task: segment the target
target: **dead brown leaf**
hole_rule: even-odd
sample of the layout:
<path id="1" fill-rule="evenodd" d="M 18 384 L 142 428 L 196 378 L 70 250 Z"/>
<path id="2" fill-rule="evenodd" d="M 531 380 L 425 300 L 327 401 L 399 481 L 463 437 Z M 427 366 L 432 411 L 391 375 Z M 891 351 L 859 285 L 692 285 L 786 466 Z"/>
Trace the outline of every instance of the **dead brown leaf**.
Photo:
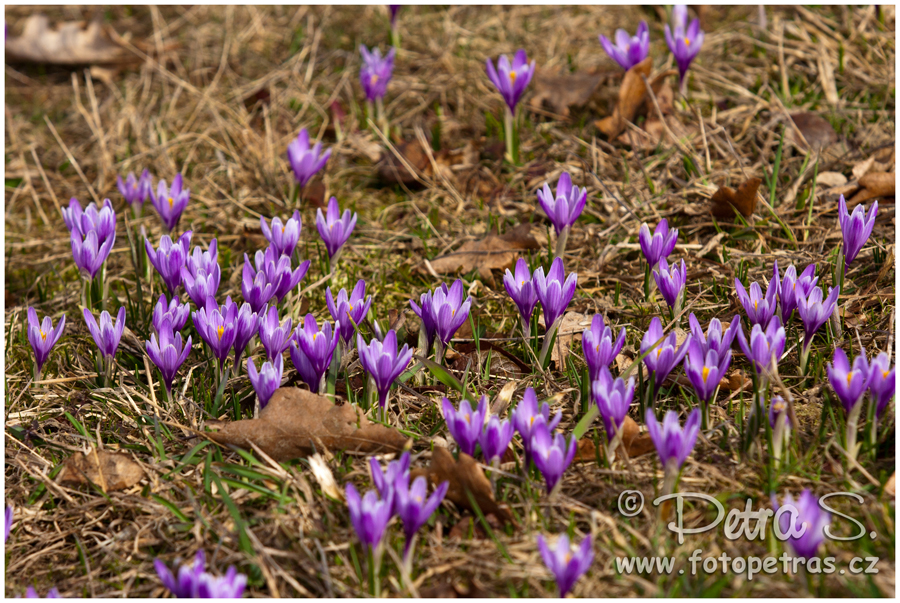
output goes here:
<path id="1" fill-rule="evenodd" d="M 555 342 L 551 351 L 551 358 L 560 371 L 565 366 L 566 358 L 569 352 L 577 343 L 581 341 L 583 331 L 590 326 L 591 317 L 584 314 L 572 311 L 568 311 L 563 317 L 558 328 L 557 335 L 557 341 Z M 544 316 L 541 316 L 541 322 Z"/>
<path id="2" fill-rule="evenodd" d="M 592 462 L 597 460 L 597 450 L 592 438 L 588 437 L 585 437 L 577 441 L 577 446 L 575 455 L 573 458 L 573 462 Z"/>
<path id="3" fill-rule="evenodd" d="M 840 172 L 828 172 L 822 172 L 817 175 L 816 180 L 817 186 L 824 188 L 832 188 L 846 185 L 849 179 Z"/>
<path id="4" fill-rule="evenodd" d="M 883 497 L 895 498 L 895 482 L 896 472 L 894 472 L 888 480 L 885 485 L 883 491 Z"/>
<path id="5" fill-rule="evenodd" d="M 394 147 L 404 160 L 399 159 L 396 154 L 389 150 L 384 151 L 378 170 L 379 175 L 383 181 L 389 184 L 396 184 L 401 183 L 408 186 L 418 185 L 422 184 L 417 178 L 406 166 L 403 160 L 419 173 L 430 173 L 431 169 L 430 161 L 427 153 L 422 147 L 417 138 L 403 140 Z"/>
<path id="6" fill-rule="evenodd" d="M 598 129 L 610 139 L 616 138 L 625 128 L 626 122 L 632 121 L 643 103 L 646 95 L 646 85 L 643 78 L 649 78 L 652 67 L 652 57 L 647 57 L 644 61 L 634 66 L 626 72 L 619 90 L 618 101 L 611 115 L 595 122 Z"/>
<path id="7" fill-rule="evenodd" d="M 537 70 L 532 84 L 534 91 L 529 102 L 532 107 L 539 109 L 545 104 L 555 113 L 564 117 L 568 117 L 571 107 L 582 107 L 588 103 L 602 80 L 607 76 L 604 72 L 598 74 L 578 72 L 571 74 L 560 74 L 556 72 Z"/>
<path id="8" fill-rule="evenodd" d="M 105 492 L 121 490 L 128 488 L 138 483 L 144 476 L 144 469 L 127 454 L 94 449 L 86 454 L 77 452 L 66 460 L 59 477 L 60 482 L 78 485 L 92 483 L 98 486 Z"/>
<path id="9" fill-rule="evenodd" d="M 795 113 L 790 116 L 794 124 L 808 144 L 813 148 L 823 148 L 835 143 L 839 140 L 838 135 L 828 121 L 817 114 L 809 112 Z M 804 146 L 800 140 L 796 138 L 795 142 L 800 146 Z"/>
<path id="10" fill-rule="evenodd" d="M 426 476 L 431 484 L 435 487 L 446 481 L 450 483 L 445 497 L 459 506 L 474 511 L 469 494 L 485 516 L 492 513 L 503 523 L 515 524 L 509 509 L 495 501 L 491 484 L 476 461 L 470 455 L 460 452 L 458 460 L 454 460 L 452 454 L 444 447 L 435 446 L 432 453 L 431 465 L 428 470 L 416 469 L 411 472 L 411 480 L 421 475 Z"/>
<path id="11" fill-rule="evenodd" d="M 626 415 L 625 419 L 622 426 L 622 442 L 620 446 L 620 450 L 624 450 L 630 459 L 646 454 L 655 450 L 655 446 L 649 434 L 645 433 L 641 435 L 639 426 L 631 417 Z"/>
<path id="12" fill-rule="evenodd" d="M 523 223 L 502 235 L 491 233 L 481 240 L 465 242 L 458 250 L 439 257 L 429 262 L 434 271 L 440 274 L 452 273 L 460 271 L 465 273 L 477 269 L 481 277 L 490 284 L 494 283 L 491 270 L 511 268 L 522 250 L 539 249 L 539 243 L 531 234 L 531 224 Z"/>
<path id="13" fill-rule="evenodd" d="M 712 215 L 719 219 L 728 219 L 735 216 L 735 208 L 745 217 L 749 217 L 754 213 L 757 202 L 757 192 L 762 180 L 758 178 L 750 178 L 735 190 L 723 184 L 710 199 Z"/>
<path id="14" fill-rule="evenodd" d="M 470 577 L 467 583 L 456 582 L 452 583 L 444 583 L 425 589 L 419 591 L 420 596 L 424 599 L 437 598 L 476 598 L 483 599 L 492 596 L 480 584 Z"/>
<path id="15" fill-rule="evenodd" d="M 852 169 L 852 174 L 854 179 L 858 180 L 867 174 L 872 168 L 876 160 L 875 155 L 873 155 L 868 158 L 856 164 Z"/>
<path id="16" fill-rule="evenodd" d="M 366 454 L 401 451 L 406 446 L 407 438 L 392 428 L 370 422 L 361 409 L 349 404 L 335 405 L 328 398 L 295 388 L 281 388 L 275 392 L 267 406 L 261 411 L 258 419 L 249 419 L 226 423 L 221 430 L 214 432 L 202 432 L 204 436 L 219 444 L 237 446 L 251 451 L 250 441 L 278 462 L 306 456 L 325 449 Z"/>
<path id="17" fill-rule="evenodd" d="M 895 197 L 896 174 L 885 172 L 870 172 L 859 179 L 859 185 L 864 188 L 858 192 L 847 202 L 849 211 L 859 203 L 878 197 Z"/>
<path id="18" fill-rule="evenodd" d="M 6 61 L 12 63 L 19 62 L 64 65 L 120 64 L 134 61 L 138 58 L 128 53 L 120 46 L 109 39 L 103 31 L 103 26 L 99 20 L 91 21 L 85 29 L 82 22 L 64 22 L 57 29 L 51 28 L 49 18 L 42 14 L 33 14 L 26 19 L 21 36 L 7 38 L 5 42 Z"/>

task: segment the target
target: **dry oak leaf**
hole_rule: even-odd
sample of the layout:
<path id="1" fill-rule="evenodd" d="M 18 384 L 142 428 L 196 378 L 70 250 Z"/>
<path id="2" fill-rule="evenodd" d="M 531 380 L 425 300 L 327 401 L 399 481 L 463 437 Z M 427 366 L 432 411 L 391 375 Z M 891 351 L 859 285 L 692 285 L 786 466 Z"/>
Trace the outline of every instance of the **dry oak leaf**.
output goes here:
<path id="1" fill-rule="evenodd" d="M 840 139 L 832 126 L 828 121 L 817 114 L 809 112 L 803 112 L 790 115 L 792 121 L 797 129 L 811 148 L 823 148 L 835 143 Z M 797 146 L 803 147 L 805 146 L 800 138 L 793 135 L 793 131 L 791 131 L 792 136 Z"/>
<path id="2" fill-rule="evenodd" d="M 523 223 L 502 235 L 492 232 L 481 240 L 465 242 L 457 251 L 446 254 L 430 261 L 432 269 L 438 273 L 445 274 L 460 271 L 466 273 L 476 269 L 481 277 L 489 283 L 493 283 L 492 270 L 511 268 L 523 250 L 539 249 L 540 245 L 537 240 L 531 233 L 531 224 Z"/>
<path id="3" fill-rule="evenodd" d="M 895 197 L 896 174 L 884 172 L 870 172 L 859 179 L 859 185 L 864 188 L 858 192 L 847 202 L 848 206 L 848 210 L 852 211 L 853 207 L 857 204 L 878 197 Z"/>
<path id="4" fill-rule="evenodd" d="M 251 451 L 250 441 L 276 461 L 283 461 L 311 455 L 324 448 L 352 453 L 369 454 L 402 451 L 407 443 L 407 438 L 394 429 L 383 425 L 371 423 L 361 409 L 350 404 L 336 405 L 326 397 L 296 388 L 280 388 L 275 392 L 267 406 L 259 413 L 259 418 L 242 420 L 226 423 L 221 430 L 214 432 L 202 432 L 204 436 L 219 444 L 237 446 Z"/>
<path id="5" fill-rule="evenodd" d="M 446 481 L 450 483 L 445 497 L 459 506 L 475 512 L 470 499 L 470 495 L 484 515 L 492 514 L 504 524 L 509 523 L 515 526 L 515 522 L 509 509 L 495 501 L 491 485 L 478 463 L 470 455 L 460 452 L 458 460 L 454 460 L 452 455 L 447 448 L 435 446 L 432 453 L 431 464 L 427 471 L 423 469 L 416 469 L 411 472 L 410 480 L 420 476 L 426 476 L 434 488 Z"/>
<path id="6" fill-rule="evenodd" d="M 145 475 L 142 467 L 127 454 L 118 452 L 111 452 L 104 450 L 93 449 L 86 454 L 81 452 L 75 453 L 66 460 L 59 476 L 59 482 L 78 485 L 92 483 L 98 486 L 105 492 L 120 490 L 126 489 L 138 483 Z"/>
<path id="7" fill-rule="evenodd" d="M 35 14 L 27 17 L 21 36 L 7 38 L 5 42 L 6 61 L 67 65 L 117 64 L 135 61 L 138 58 L 128 53 L 119 45 L 111 41 L 103 32 L 102 24 L 96 20 L 89 23 L 86 28 L 79 22 L 66 22 L 61 24 L 58 29 L 51 28 L 49 19 L 44 14 Z"/>
<path id="8" fill-rule="evenodd" d="M 833 188 L 843 186 L 847 184 L 848 180 L 846 176 L 839 172 L 826 171 L 818 174 L 816 178 L 816 185 L 823 188 Z"/>
<path id="9" fill-rule="evenodd" d="M 563 117 L 569 117 L 569 107 L 582 107 L 588 103 L 602 80 L 607 76 L 606 72 L 597 74 L 578 72 L 571 74 L 560 74 L 556 71 L 538 70 L 535 75 L 532 86 L 534 90 L 529 103 L 533 107 L 539 109 L 546 103 L 555 113 Z"/>
<path id="10" fill-rule="evenodd" d="M 622 442 L 617 453 L 622 450 L 627 454 L 629 458 L 634 458 L 646 454 L 655 450 L 655 446 L 649 434 L 645 433 L 641 435 L 639 426 L 631 417 L 626 415 L 621 428 L 622 434 Z"/>
<path id="11" fill-rule="evenodd" d="M 714 193 L 710 200 L 712 214 L 718 219 L 728 219 L 735 216 L 735 208 L 746 218 L 751 216 L 755 211 L 757 202 L 757 193 L 762 180 L 758 178 L 750 178 L 735 190 L 727 186 L 723 185 Z"/>
<path id="12" fill-rule="evenodd" d="M 617 103 L 611 115 L 594 122 L 598 129 L 610 139 L 616 138 L 625 128 L 626 122 L 632 121 L 643 103 L 646 95 L 646 85 L 643 78 L 649 78 L 652 67 L 652 58 L 648 56 L 645 60 L 634 66 L 626 72 L 619 90 Z"/>
<path id="13" fill-rule="evenodd" d="M 564 315 L 559 325 L 557 332 L 557 338 L 551 350 L 551 359 L 560 370 L 565 366 L 565 361 L 567 356 L 576 343 L 581 341 L 584 330 L 590 327 L 592 316 L 572 311 L 568 311 Z M 539 319 L 539 325 L 545 326 L 543 323 L 543 315 Z"/>

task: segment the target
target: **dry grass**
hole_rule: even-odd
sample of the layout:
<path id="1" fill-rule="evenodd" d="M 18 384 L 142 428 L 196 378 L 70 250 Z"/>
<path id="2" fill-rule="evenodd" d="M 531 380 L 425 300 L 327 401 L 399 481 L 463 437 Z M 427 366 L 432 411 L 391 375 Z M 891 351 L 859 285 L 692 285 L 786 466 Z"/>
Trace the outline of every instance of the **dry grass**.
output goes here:
<path id="1" fill-rule="evenodd" d="M 894 172 L 894 12 L 886 6 L 882 25 L 873 8 L 769 9 L 768 28 L 760 32 L 752 8 L 709 9 L 704 17 L 707 39 L 690 79 L 688 102 L 675 102 L 681 124 L 700 134 L 645 150 L 603 140 L 593 125 L 616 92 L 618 77 L 606 77 L 595 100 L 563 121 L 544 111 L 525 111 L 522 167 L 503 167 L 486 136 L 486 115 L 498 115 L 500 101 L 484 74 L 484 58 L 524 47 L 542 68 L 613 71 L 595 36 L 648 19 L 657 70 L 668 60 L 658 13 L 633 7 L 415 7 L 401 12 L 402 47 L 387 98 L 386 111 L 405 139 L 434 132 L 441 107 L 441 145 L 452 150 L 473 143 L 482 156 L 474 163 L 414 189 L 380 182 L 374 161 L 381 143 L 361 124 L 357 45 L 386 44 L 387 20 L 383 7 L 106 7 L 104 16 L 145 61 L 104 81 L 79 72 L 32 66 L 6 66 L 6 500 L 16 505 L 15 531 L 7 546 L 7 597 L 56 585 L 64 596 L 162 596 L 151 561 L 186 558 L 202 547 L 217 572 L 233 564 L 249 576 L 253 596 L 365 596 L 366 584 L 355 568 L 357 549 L 344 504 L 324 496 L 304 461 L 273 466 L 202 444 L 189 432 L 207 419 L 213 382 L 198 352 L 178 374 L 186 398 L 170 408 L 148 384 L 142 349 L 149 327 L 131 319 L 118 357 L 121 381 L 111 388 L 97 387 L 91 355 L 94 346 L 79 314 L 80 287 L 59 209 L 73 195 L 85 202 L 111 197 L 121 216 L 128 213 L 115 189 L 115 175 L 147 168 L 166 181 L 182 170 L 192 197 L 181 223 L 201 246 L 218 237 L 224 279 L 218 295 L 239 298 L 242 255 L 263 247 L 258 216 L 288 215 L 291 179 L 284 149 L 300 127 L 309 127 L 335 149 L 323 181 L 329 194 L 360 213 L 359 224 L 330 286 L 340 288 L 365 277 L 375 295 L 374 316 L 383 323 L 407 312 L 407 302 L 438 282 L 419 265 L 498 225 L 502 232 L 523 221 L 547 224 L 535 211 L 534 188 L 566 170 L 589 189 L 589 205 L 569 240 L 566 266 L 580 275 L 572 310 L 603 313 L 627 331 L 632 350 L 660 306 L 644 298 L 636 234 L 641 221 L 671 220 L 682 232 L 676 255 L 688 262 L 688 301 L 703 322 L 715 316 L 728 320 L 740 310 L 731 292 L 734 275 L 768 279 L 772 263 L 817 264 L 826 286 L 839 237 L 836 197 L 813 185 L 815 172 L 845 173 L 871 155 Z M 587 462 L 571 467 L 555 500 L 525 488 L 519 473 L 499 481 L 497 495 L 513 507 L 520 529 L 494 532 L 494 541 L 448 536 L 463 514 L 447 505 L 421 534 L 412 587 L 402 585 L 390 559 L 385 588 L 390 595 L 427 592 L 438 584 L 475 582 L 489 596 L 549 596 L 554 590 L 533 541 L 537 532 L 594 534 L 596 557 L 592 570 L 575 588 L 576 596 L 794 596 L 805 591 L 803 576 L 691 575 L 685 559 L 697 547 L 707 555 L 778 555 L 774 542 L 727 541 L 718 529 L 677 544 L 652 510 L 627 520 L 615 511 L 620 490 L 637 488 L 650 500 L 662 476 L 654 455 L 611 469 Z M 802 425 L 795 431 L 795 460 L 779 477 L 767 474 L 764 454 L 740 455 L 733 408 L 720 394 L 721 430 L 706 433 L 686 466 L 680 488 L 709 493 L 736 507 L 748 496 L 765 507 L 770 491 L 858 492 L 865 502 L 840 507 L 879 538 L 826 544 L 841 568 L 854 556 L 880 556 L 877 576 L 830 575 L 811 581 L 814 595 L 894 596 L 894 505 L 881 491 L 895 464 L 893 420 L 876 457 L 864 456 L 861 470 L 848 471 L 838 448 L 843 418 L 830 414 L 823 368 L 834 347 L 885 349 L 894 332 L 894 199 L 881 201 L 875 233 L 847 276 L 843 339 L 817 338 L 810 379 L 798 378 L 796 348 L 782 361 L 782 375 L 794 398 Z M 130 490 L 109 494 L 59 485 L 55 477 L 64 458 L 96 440 L 106 448 L 130 451 L 149 477 Z M 715 224 L 703 208 L 718 185 L 770 174 L 783 132 L 787 130 L 770 213 L 762 204 L 748 224 Z M 516 314 L 500 284 L 483 283 L 476 274 L 463 275 L 475 301 L 473 313 L 481 337 L 513 336 Z M 527 385 L 557 399 L 567 434 L 580 417 L 580 357 L 569 368 L 518 376 L 517 401 Z M 30 385 L 31 357 L 23 329 L 26 307 L 69 320 L 40 385 Z M 444 436 L 433 390 L 398 395 L 416 439 L 417 465 L 427 464 L 433 432 Z M 841 140 L 820 153 L 807 153 L 791 139 L 788 113 L 815 111 L 833 123 Z M 108 267 L 115 308 L 136 288 L 122 224 Z M 672 576 L 616 574 L 615 556 L 673 554 L 678 560 Z M 303 244 L 314 265 L 304 286 L 323 276 L 313 210 L 305 207 Z M 338 453 L 328 460 L 340 483 L 348 479 L 369 487 L 363 460 Z M 472 368 L 477 391 L 494 396 L 507 380 L 484 369 L 481 354 Z M 245 376 L 228 383 L 224 415 L 252 393 Z M 324 283 L 308 292 L 297 311 L 325 315 Z M 349 114 L 342 142 L 335 142 L 330 107 L 337 100 Z M 90 18 L 81 6 L 46 10 L 53 20 Z M 666 392 L 664 407 L 683 408 L 691 396 L 676 386 Z M 149 206 L 140 224 L 154 241 L 163 231 Z M 820 68 L 822 55 L 833 64 L 837 104 L 829 102 L 830 81 Z M 13 33 L 31 9 L 11 6 L 5 15 Z M 708 522 L 709 508 L 690 508 L 685 524 Z M 144 313 L 160 289 L 144 282 Z M 269 104 L 243 103 L 262 88 L 270 94 Z"/>

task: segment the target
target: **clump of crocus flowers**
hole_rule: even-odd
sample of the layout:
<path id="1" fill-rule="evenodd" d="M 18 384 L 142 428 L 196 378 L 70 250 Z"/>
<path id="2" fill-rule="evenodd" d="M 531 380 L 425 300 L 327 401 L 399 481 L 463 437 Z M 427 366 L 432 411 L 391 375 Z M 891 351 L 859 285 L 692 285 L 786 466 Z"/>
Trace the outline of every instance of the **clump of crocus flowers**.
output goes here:
<path id="1" fill-rule="evenodd" d="M 359 50 L 362 56 L 363 62 L 360 71 L 360 83 L 366 96 L 368 113 L 370 119 L 376 120 L 382 130 L 387 130 L 387 124 L 384 113 L 383 98 L 386 93 L 388 85 L 392 77 L 396 48 L 392 48 L 383 56 L 379 48 L 375 48 L 370 51 L 365 45 L 360 45 Z"/>
<path id="2" fill-rule="evenodd" d="M 518 161 L 518 138 L 515 128 L 515 115 L 516 107 L 522 95 L 533 77 L 535 69 L 535 63 L 533 59 L 529 65 L 525 50 L 521 49 L 516 52 L 511 62 L 507 55 L 501 55 L 498 60 L 496 69 L 491 59 L 487 59 L 486 64 L 487 75 L 505 101 L 506 107 L 504 125 L 506 144 L 506 159 L 511 163 Z"/>
<path id="3" fill-rule="evenodd" d="M 850 458 L 855 460 L 858 454 L 857 434 L 862 406 L 862 399 L 868 388 L 870 377 L 870 370 L 868 361 L 864 353 L 854 358 L 852 365 L 843 349 L 837 347 L 834 352 L 833 362 L 826 366 L 826 370 L 830 384 L 845 410 L 847 415 L 846 428 L 846 451 Z"/>
<path id="4" fill-rule="evenodd" d="M 540 267 L 534 272 L 533 279 L 536 295 L 542 306 L 545 323 L 545 330 L 544 343 L 539 358 L 539 363 L 544 367 L 556 333 L 563 316 L 574 295 L 577 285 L 577 273 L 570 273 L 567 277 L 565 273 L 562 258 L 556 257 L 545 275 L 544 268 Z"/>
<path id="5" fill-rule="evenodd" d="M 241 598 L 247 583 L 247 577 L 243 574 L 238 573 L 234 566 L 230 566 L 224 576 L 217 577 L 205 570 L 206 563 L 203 551 L 199 550 L 196 554 L 193 565 L 181 564 L 176 577 L 161 559 L 155 559 L 154 565 L 161 582 L 176 598 L 207 598 L 224 599 Z"/>
<path id="6" fill-rule="evenodd" d="M 638 235 L 640 247 L 647 262 L 645 269 L 644 292 L 646 297 L 650 297 L 650 277 L 651 273 L 663 259 L 667 259 L 674 249 L 678 239 L 678 229 L 670 229 L 667 220 L 663 219 L 657 225 L 651 235 L 648 223 L 642 223 Z"/>
<path id="7" fill-rule="evenodd" d="M 592 539 L 590 535 L 585 536 L 580 545 L 573 550 L 568 535 L 564 533 L 557 538 L 556 548 L 552 550 L 540 533 L 537 537 L 537 544 L 542 558 L 545 564 L 554 576 L 559 593 L 560 598 L 564 598 L 571 590 L 580 577 L 590 568 L 594 555 L 592 547 Z"/>
<path id="8" fill-rule="evenodd" d="M 465 297 L 463 282 L 458 279 L 449 287 L 444 283 L 433 291 L 421 295 L 419 305 L 412 300 L 408 300 L 412 309 L 420 318 L 425 336 L 424 347 L 425 351 L 435 343 L 435 362 L 441 363 L 445 349 L 457 331 L 468 318 L 472 300 L 470 296 Z"/>
<path id="9" fill-rule="evenodd" d="M 383 341 L 374 338 L 367 346 L 361 334 L 357 334 L 357 348 L 359 352 L 360 363 L 374 383 L 377 391 L 380 411 L 386 417 L 389 390 L 394 382 L 406 369 L 412 358 L 413 352 L 406 343 L 398 350 L 396 331 L 390 330 L 384 337 Z"/>

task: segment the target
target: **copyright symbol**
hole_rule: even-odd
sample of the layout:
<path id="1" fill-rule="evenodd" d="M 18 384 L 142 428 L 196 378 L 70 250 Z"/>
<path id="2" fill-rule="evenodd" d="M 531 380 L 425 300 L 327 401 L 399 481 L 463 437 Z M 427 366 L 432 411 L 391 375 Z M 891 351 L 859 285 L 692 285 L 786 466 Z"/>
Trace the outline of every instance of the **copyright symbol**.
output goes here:
<path id="1" fill-rule="evenodd" d="M 625 517 L 633 517 L 637 515 L 642 511 L 644 504 L 644 497 L 641 491 L 634 490 L 627 490 L 620 493 L 618 500 L 618 509 L 620 514 Z"/>

